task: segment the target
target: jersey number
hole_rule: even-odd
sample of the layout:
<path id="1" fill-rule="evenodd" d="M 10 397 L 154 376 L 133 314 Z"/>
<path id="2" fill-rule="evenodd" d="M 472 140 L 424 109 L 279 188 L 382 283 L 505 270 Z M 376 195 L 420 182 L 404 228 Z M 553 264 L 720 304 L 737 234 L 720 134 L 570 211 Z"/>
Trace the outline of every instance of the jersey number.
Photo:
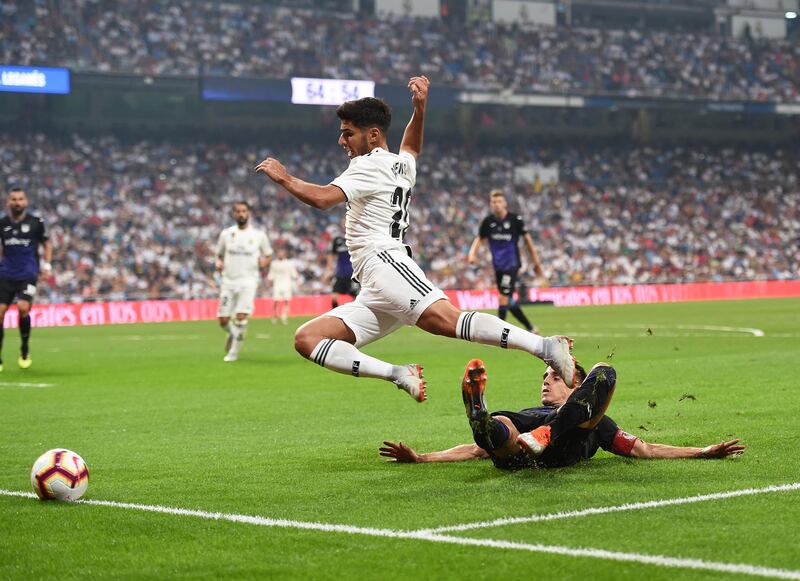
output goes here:
<path id="1" fill-rule="evenodd" d="M 391 230 L 390 234 L 392 238 L 402 241 L 408 228 L 408 209 L 411 197 L 411 190 L 404 191 L 402 187 L 397 187 L 393 193 L 391 202 L 393 206 L 398 207 L 392 218 Z M 404 225 L 401 229 L 401 221 Z"/>

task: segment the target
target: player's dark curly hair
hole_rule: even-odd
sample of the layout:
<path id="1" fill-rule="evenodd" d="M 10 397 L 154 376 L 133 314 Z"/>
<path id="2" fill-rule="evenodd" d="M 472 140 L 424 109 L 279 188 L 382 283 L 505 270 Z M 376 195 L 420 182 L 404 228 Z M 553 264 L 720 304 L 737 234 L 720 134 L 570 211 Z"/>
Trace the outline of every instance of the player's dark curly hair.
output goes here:
<path id="1" fill-rule="evenodd" d="M 391 123 L 391 111 L 389 107 L 383 100 L 372 97 L 365 97 L 360 99 L 346 102 L 339 106 L 336 112 L 339 119 L 343 121 L 348 121 L 358 128 L 366 128 L 377 127 L 385 136 Z"/>

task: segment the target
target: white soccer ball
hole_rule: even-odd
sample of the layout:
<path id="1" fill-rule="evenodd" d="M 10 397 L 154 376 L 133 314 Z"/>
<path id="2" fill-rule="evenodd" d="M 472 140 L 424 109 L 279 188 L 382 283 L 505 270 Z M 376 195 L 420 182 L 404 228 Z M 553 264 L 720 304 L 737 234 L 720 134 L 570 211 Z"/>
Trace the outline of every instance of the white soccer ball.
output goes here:
<path id="1" fill-rule="evenodd" d="M 31 473 L 31 482 L 34 490 L 41 500 L 48 500 L 73 501 L 79 499 L 85 492 L 88 486 L 89 474 L 87 466 L 83 459 L 77 453 L 64 449 L 52 449 L 41 455 L 34 464 Z"/>

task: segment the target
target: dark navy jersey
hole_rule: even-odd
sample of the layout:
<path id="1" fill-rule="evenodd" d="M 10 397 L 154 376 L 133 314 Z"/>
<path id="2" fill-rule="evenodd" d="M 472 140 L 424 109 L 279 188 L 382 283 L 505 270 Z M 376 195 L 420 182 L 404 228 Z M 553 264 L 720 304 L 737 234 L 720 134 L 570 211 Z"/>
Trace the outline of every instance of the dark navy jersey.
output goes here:
<path id="1" fill-rule="evenodd" d="M 342 278 L 349 279 L 352 277 L 353 271 L 351 262 L 345 238 L 341 236 L 338 236 L 333 239 L 331 250 L 331 254 L 337 255 L 336 269 L 335 274 L 336 278 Z"/>
<path id="2" fill-rule="evenodd" d="M 0 263 L 0 279 L 5 279 L 17 281 L 31 281 L 37 279 L 39 272 L 39 254 L 38 247 L 48 239 L 44 224 L 41 219 L 28 213 L 24 219 L 18 222 L 7 216 L 0 219 L 0 242 L 2 246 L 2 259 Z"/>
<path id="3" fill-rule="evenodd" d="M 492 214 L 485 218 L 480 226 L 479 235 L 480 239 L 488 239 L 494 268 L 497 271 L 506 272 L 518 270 L 521 265 L 518 243 L 520 238 L 527 233 L 524 223 L 518 215 L 509 212 L 503 219 L 498 218 Z"/>
<path id="4" fill-rule="evenodd" d="M 581 460 L 591 458 L 601 448 L 617 455 L 628 456 L 637 438 L 620 429 L 611 418 L 605 415 L 593 429 L 575 429 L 554 441 L 537 460 L 537 464 L 548 467 L 569 466 Z M 495 416 L 501 415 L 509 418 L 521 433 L 530 431 L 553 420 L 556 414 L 557 409 L 554 405 L 524 409 L 517 412 L 496 411 L 490 415 Z"/>

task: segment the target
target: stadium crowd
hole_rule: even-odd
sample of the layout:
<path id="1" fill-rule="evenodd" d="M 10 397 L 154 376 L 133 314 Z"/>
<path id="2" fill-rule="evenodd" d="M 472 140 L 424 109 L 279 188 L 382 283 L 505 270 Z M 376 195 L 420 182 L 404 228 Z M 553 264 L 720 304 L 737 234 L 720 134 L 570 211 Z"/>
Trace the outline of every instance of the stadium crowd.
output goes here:
<path id="1" fill-rule="evenodd" d="M 444 288 L 494 288 L 487 255 L 484 268 L 468 267 L 465 256 L 480 221 L 488 212 L 488 190 L 499 186 L 509 193 L 511 209 L 522 214 L 536 241 L 550 285 L 701 281 L 796 278 L 800 272 L 800 155 L 795 152 L 692 148 L 530 149 L 487 153 L 438 147 L 430 142 L 420 161 L 408 240 L 431 279 Z M 265 228 L 274 245 L 285 246 L 300 268 L 302 293 L 329 292 L 331 282 L 323 279 L 323 268 L 332 238 L 338 231 L 342 209 L 323 212 L 307 208 L 251 170 L 266 155 L 276 155 L 303 179 L 326 183 L 345 168 L 347 161 L 341 150 L 301 148 L 275 151 L 218 144 L 137 142 L 127 144 L 110 137 L 72 137 L 65 140 L 39 135 L 21 137 L 0 133 L 0 187 L 23 186 L 30 197 L 32 210 L 46 220 L 54 246 L 53 274 L 43 286 L 41 298 L 50 302 L 124 299 L 217 297 L 212 256 L 219 231 L 231 223 L 230 206 L 237 199 L 251 201 L 255 219 Z M 544 184 L 538 177 L 520 183 L 514 168 L 529 163 L 558 166 L 559 180 Z"/>
<path id="2" fill-rule="evenodd" d="M 466 89 L 529 92 L 697 97 L 724 100 L 800 101 L 800 45 L 792 41 L 741 39 L 705 34 L 636 30 L 608 30 L 475 22 L 467 24 L 439 19 L 391 18 L 384 19 L 239 2 L 194 2 L 190 0 L 140 0 L 122 3 L 111 0 L 67 0 L 63 2 L 0 0 L 0 62 L 19 65 L 63 65 L 78 71 L 125 72 L 152 75 L 217 75 L 280 78 L 299 76 L 369 79 L 382 83 L 405 84 L 410 75 L 423 73 L 439 83 Z"/>

